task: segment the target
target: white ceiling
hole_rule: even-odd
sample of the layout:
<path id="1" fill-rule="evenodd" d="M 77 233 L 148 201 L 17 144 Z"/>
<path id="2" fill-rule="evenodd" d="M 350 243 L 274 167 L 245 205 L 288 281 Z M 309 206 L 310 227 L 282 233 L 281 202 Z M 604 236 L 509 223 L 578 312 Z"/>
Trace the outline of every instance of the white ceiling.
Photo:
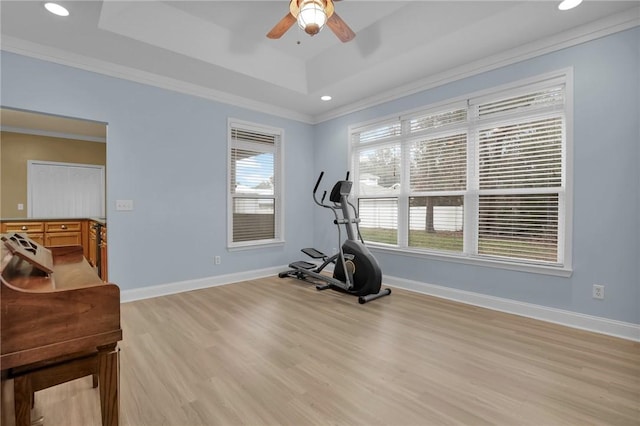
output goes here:
<path id="1" fill-rule="evenodd" d="M 265 111 L 307 122 L 316 122 L 457 77 L 577 43 L 590 34 L 603 34 L 640 24 L 640 8 L 637 1 L 586 1 L 576 9 L 564 12 L 557 10 L 558 1 L 374 1 L 346 0 L 336 3 L 336 12 L 356 32 L 356 39 L 342 44 L 327 27 L 313 38 L 294 26 L 279 40 L 266 39 L 265 35 L 288 11 L 288 1 L 114 1 L 58 1 L 71 11 L 67 19 L 52 15 L 45 10 L 41 1 L 0 1 L 2 49 L 110 74 Z M 319 98 L 326 93 L 334 97 L 331 102 L 322 102 Z"/>

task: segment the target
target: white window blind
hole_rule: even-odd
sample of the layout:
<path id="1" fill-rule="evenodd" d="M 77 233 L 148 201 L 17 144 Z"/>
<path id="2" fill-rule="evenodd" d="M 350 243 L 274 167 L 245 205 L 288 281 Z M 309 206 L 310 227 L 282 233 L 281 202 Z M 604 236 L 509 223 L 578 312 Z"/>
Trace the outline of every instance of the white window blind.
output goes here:
<path id="1" fill-rule="evenodd" d="M 478 254 L 554 263 L 561 262 L 558 240 L 560 203 L 563 187 L 564 112 L 556 107 L 564 103 L 564 91 L 562 85 L 481 103 L 477 105 L 480 127 L 478 133 L 479 171 Z"/>
<path id="2" fill-rule="evenodd" d="M 466 122 L 467 118 L 467 112 L 466 108 L 456 108 L 448 111 L 441 111 L 433 113 L 429 113 L 408 119 L 410 133 L 415 133 L 423 130 L 438 129 L 449 125 L 453 125 Z"/>
<path id="3" fill-rule="evenodd" d="M 229 180 L 230 215 L 229 238 L 229 246 L 259 244 L 276 241 L 281 238 L 281 181 L 279 168 L 281 143 L 281 131 L 276 129 L 261 129 L 245 123 L 230 121 Z"/>
<path id="4" fill-rule="evenodd" d="M 105 175 L 104 166 L 96 165 L 48 162 L 32 160 L 28 162 L 28 217 L 55 218 L 72 218 L 105 217 Z"/>
<path id="5" fill-rule="evenodd" d="M 400 123 L 396 121 L 397 122 L 381 123 L 369 128 L 365 128 L 353 133 L 352 136 L 352 140 L 356 141 L 360 144 L 365 144 L 375 142 L 379 143 L 385 141 L 392 140 L 400 136 L 401 136 L 401 128 Z"/>
<path id="6" fill-rule="evenodd" d="M 558 187 L 562 184 L 562 161 L 563 119 L 559 116 L 553 116 L 548 118 L 532 121 L 520 121 L 480 130 L 479 135 L 480 177 L 480 189 L 513 188 Z"/>
<path id="7" fill-rule="evenodd" d="M 562 266 L 565 261 L 565 242 L 566 182 L 567 123 L 566 76 L 546 80 L 485 93 L 481 96 L 439 107 L 426 109 L 351 130 L 353 172 L 358 180 L 357 193 L 363 237 L 369 242 L 393 245 L 404 250 L 446 253 L 450 255 Z"/>
<path id="8" fill-rule="evenodd" d="M 467 167 L 466 160 L 467 139 L 466 133 L 413 141 L 410 145 L 410 187 L 412 192 L 430 191 L 464 190 L 466 186 L 466 171 Z"/>
<path id="9" fill-rule="evenodd" d="M 558 234 L 558 215 L 559 199 L 558 194 L 522 194 L 518 195 L 481 195 L 479 205 L 479 220 L 478 249 L 480 254 L 553 262 L 557 262 Z"/>
<path id="10" fill-rule="evenodd" d="M 358 202 L 359 216 L 361 220 L 359 226 L 362 237 L 366 240 L 386 244 L 397 244 L 398 230 L 398 202 L 397 198 L 375 198 L 369 199 L 363 198 L 359 198 Z"/>
<path id="11" fill-rule="evenodd" d="M 359 193 L 361 197 L 358 204 L 361 221 L 360 228 L 363 238 L 383 244 L 397 244 L 398 226 L 398 204 L 397 195 L 400 191 L 401 173 L 401 155 L 400 144 L 392 142 L 399 134 L 399 123 L 394 123 L 365 131 L 353 136 L 367 147 L 359 151 L 358 162 L 359 166 L 358 173 Z"/>
<path id="12" fill-rule="evenodd" d="M 401 176 L 401 166 L 400 145 L 391 145 L 374 148 L 366 149 L 360 152 L 359 159 L 359 179 L 360 193 L 363 195 L 376 196 L 387 196 L 398 192 Z"/>
<path id="13" fill-rule="evenodd" d="M 540 90 L 524 91 L 519 94 L 514 96 L 493 96 L 492 100 L 484 102 L 479 99 L 478 116 L 482 118 L 507 113 L 523 112 L 551 108 L 555 106 L 563 106 L 565 101 L 564 90 L 564 86 L 560 85 L 557 85 Z"/>

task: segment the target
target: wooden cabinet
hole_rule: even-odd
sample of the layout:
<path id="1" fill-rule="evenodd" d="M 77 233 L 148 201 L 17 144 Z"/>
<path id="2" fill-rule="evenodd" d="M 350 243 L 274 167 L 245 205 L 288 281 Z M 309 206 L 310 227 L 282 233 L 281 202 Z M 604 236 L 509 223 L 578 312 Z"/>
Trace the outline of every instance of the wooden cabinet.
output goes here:
<path id="1" fill-rule="evenodd" d="M 44 222 L 45 227 L 44 244 L 47 247 L 78 245 L 83 245 L 82 234 L 82 221 L 78 220 L 79 221 L 50 221 Z"/>
<path id="2" fill-rule="evenodd" d="M 96 222 L 90 220 L 88 230 L 89 235 L 88 242 L 88 254 L 87 259 L 91 266 L 95 268 L 97 267 L 98 253 L 99 248 L 98 245 L 98 236 L 96 226 Z"/>
<path id="3" fill-rule="evenodd" d="M 27 234 L 29 238 L 44 246 L 60 246 L 79 245 L 84 246 L 82 235 L 82 220 L 75 220 L 71 221 L 19 221 L 2 222 L 1 233 L 22 233 Z"/>
<path id="4" fill-rule="evenodd" d="M 102 226 L 100 230 L 101 230 L 100 253 L 100 266 L 99 275 L 103 281 L 108 282 L 108 267 L 107 244 L 107 230 L 106 226 Z"/>
<path id="5" fill-rule="evenodd" d="M 105 222 L 87 219 L 51 220 L 22 220 L 18 219 L 0 222 L 0 233 L 20 233 L 27 234 L 29 238 L 46 247 L 71 246 L 82 246 L 84 255 L 103 281 L 107 281 L 107 234 Z"/>
<path id="6" fill-rule="evenodd" d="M 88 255 L 87 259 L 90 264 L 96 271 L 103 281 L 107 282 L 108 278 L 107 241 L 107 235 L 106 226 L 104 223 L 91 220 L 88 223 Z"/>
<path id="7" fill-rule="evenodd" d="M 28 235 L 30 239 L 44 246 L 44 235 L 45 229 L 44 222 L 39 222 L 25 221 L 23 222 L 2 222 L 1 233 L 24 233 Z"/>

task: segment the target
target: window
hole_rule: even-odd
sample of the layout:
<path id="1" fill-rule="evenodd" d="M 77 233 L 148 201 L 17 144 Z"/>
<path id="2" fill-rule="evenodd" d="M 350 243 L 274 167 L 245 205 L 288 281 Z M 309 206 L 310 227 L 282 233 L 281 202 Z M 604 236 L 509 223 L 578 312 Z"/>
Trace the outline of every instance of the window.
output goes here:
<path id="1" fill-rule="evenodd" d="M 28 160 L 28 217 L 55 218 L 72 218 L 105 217 L 105 166 L 96 165 L 52 162 Z"/>
<path id="2" fill-rule="evenodd" d="M 567 102 L 567 76 L 563 75 L 502 89 L 387 120 L 350 128 L 351 158 L 355 179 L 359 184 L 355 186 L 363 238 L 375 246 L 415 253 L 435 254 L 464 259 L 568 268 L 569 243 L 566 224 L 567 204 L 567 119 L 570 102 Z"/>
<path id="3" fill-rule="evenodd" d="M 254 246 L 282 241 L 282 197 L 281 148 L 283 131 L 229 119 L 229 212 L 228 241 L 230 247 Z"/>

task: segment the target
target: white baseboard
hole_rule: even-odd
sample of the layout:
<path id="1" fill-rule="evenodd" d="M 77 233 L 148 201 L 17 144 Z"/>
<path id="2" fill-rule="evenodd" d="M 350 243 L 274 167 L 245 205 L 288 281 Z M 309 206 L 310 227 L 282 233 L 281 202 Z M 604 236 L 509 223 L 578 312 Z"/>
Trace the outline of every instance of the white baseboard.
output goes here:
<path id="1" fill-rule="evenodd" d="M 158 285 L 121 291 L 121 302 L 124 303 L 138 300 L 163 296 L 194 290 L 224 285 L 276 275 L 280 272 L 286 269 L 286 266 L 279 266 L 262 269 L 209 277 L 198 279 Z"/>
<path id="2" fill-rule="evenodd" d="M 640 325 L 553 308 L 502 298 L 435 285 L 384 275 L 384 283 L 391 286 L 467 304 L 518 315 L 575 328 L 613 336 L 635 341 L 640 341 Z"/>
<path id="3" fill-rule="evenodd" d="M 481 307 L 549 322 L 635 341 L 640 341 L 640 324 L 629 323 L 553 308 L 522 302 L 415 281 L 384 275 L 384 284 L 394 287 L 455 301 Z M 287 269 L 287 265 L 254 270 L 173 283 L 121 291 L 121 299 L 123 303 L 195 290 L 273 276 Z"/>

